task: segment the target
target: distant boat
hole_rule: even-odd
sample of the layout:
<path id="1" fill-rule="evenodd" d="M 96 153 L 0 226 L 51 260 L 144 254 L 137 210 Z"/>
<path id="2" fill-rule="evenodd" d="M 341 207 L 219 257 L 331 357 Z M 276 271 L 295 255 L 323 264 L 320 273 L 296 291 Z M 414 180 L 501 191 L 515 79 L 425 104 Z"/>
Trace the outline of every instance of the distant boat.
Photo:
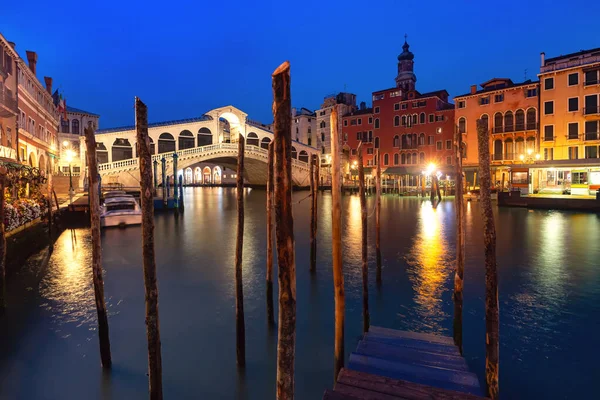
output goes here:
<path id="1" fill-rule="evenodd" d="M 123 192 L 109 192 L 105 194 L 105 200 L 101 209 L 100 222 L 102 227 L 110 227 L 117 226 L 123 228 L 129 225 L 137 225 L 141 224 L 142 214 L 140 207 L 134 197 Z"/>

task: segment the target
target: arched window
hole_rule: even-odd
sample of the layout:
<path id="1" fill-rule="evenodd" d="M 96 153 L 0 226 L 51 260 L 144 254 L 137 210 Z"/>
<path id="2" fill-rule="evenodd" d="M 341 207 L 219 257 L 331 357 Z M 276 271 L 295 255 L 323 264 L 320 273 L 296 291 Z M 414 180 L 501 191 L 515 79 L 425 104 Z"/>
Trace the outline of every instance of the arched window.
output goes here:
<path id="1" fill-rule="evenodd" d="M 510 132 L 514 131 L 514 119 L 513 114 L 511 111 L 507 111 L 504 116 L 504 132 Z"/>
<path id="2" fill-rule="evenodd" d="M 394 155 L 394 165 L 398 165 L 399 163 L 399 155 L 400 154 L 396 153 Z"/>
<path id="3" fill-rule="evenodd" d="M 175 152 L 175 150 L 176 146 L 174 137 L 169 133 L 165 132 L 160 135 L 158 141 L 158 152 L 159 154 L 164 153 Z M 114 157 L 113 160 L 114 162 Z"/>
<path id="4" fill-rule="evenodd" d="M 399 147 L 399 136 L 397 135 L 395 135 L 393 139 L 393 147 Z"/>
<path id="5" fill-rule="evenodd" d="M 417 164 L 417 160 L 418 156 L 417 153 L 413 153 L 412 155 L 411 164 Z"/>
<path id="6" fill-rule="evenodd" d="M 321 141 L 324 142 L 325 140 L 325 134 L 323 131 L 321 134 Z"/>
<path id="7" fill-rule="evenodd" d="M 402 165 L 406 164 L 406 154 L 402 153 L 401 156 L 401 163 Z"/>
<path id="8" fill-rule="evenodd" d="M 515 159 L 514 155 L 514 144 L 512 139 L 508 138 L 504 143 L 504 159 L 507 160 L 513 160 Z"/>
<path id="9" fill-rule="evenodd" d="M 532 130 L 536 129 L 536 121 L 537 119 L 536 114 L 536 110 L 533 108 L 531 108 L 527 110 L 526 119 L 526 125 L 527 123 L 526 129 L 528 130 Z"/>
<path id="10" fill-rule="evenodd" d="M 459 133 L 466 133 L 466 118 L 462 117 L 460 119 L 459 117 L 458 125 Z"/>
<path id="11" fill-rule="evenodd" d="M 400 118 L 399 116 L 395 116 L 394 119 L 394 126 L 399 126 L 400 124 Z"/>
<path id="12" fill-rule="evenodd" d="M 259 144 L 259 140 L 258 135 L 254 132 L 249 132 L 246 137 L 246 143 L 247 145 L 258 146 Z"/>
<path id="13" fill-rule="evenodd" d="M 269 144 L 271 141 L 271 139 L 267 137 L 264 137 L 261 141 L 261 148 L 266 149 L 268 149 Z"/>
<path id="14" fill-rule="evenodd" d="M 415 125 L 418 123 L 418 118 L 417 114 L 413 114 L 412 119 L 412 124 Z"/>
<path id="15" fill-rule="evenodd" d="M 483 114 L 480 118 L 484 125 L 486 130 L 490 129 L 489 128 L 489 118 L 487 114 Z"/>
<path id="16" fill-rule="evenodd" d="M 419 164 L 425 164 L 425 154 L 426 153 L 423 152 L 419 153 Z"/>
<path id="17" fill-rule="evenodd" d="M 498 139 L 497 138 L 494 142 L 494 147 L 493 160 L 498 161 L 503 159 L 503 145 L 502 140 Z"/>
<path id="18" fill-rule="evenodd" d="M 322 146 L 322 154 L 325 154 L 326 148 L 325 150 L 325 146 Z"/>
<path id="19" fill-rule="evenodd" d="M 212 133 L 209 128 L 204 127 L 199 129 L 197 137 L 197 146 L 203 146 L 212 144 Z"/>
<path id="20" fill-rule="evenodd" d="M 72 129 L 71 133 L 73 134 L 77 134 L 77 136 L 80 132 L 79 131 L 79 121 L 77 119 L 73 119 L 72 122 Z"/>
<path id="21" fill-rule="evenodd" d="M 406 116 L 404 114 L 402 117 L 402 126 L 406 126 L 407 124 Z"/>
<path id="22" fill-rule="evenodd" d="M 309 158 L 308 154 L 305 150 L 301 150 L 298 157 L 299 161 L 300 161 L 308 163 Z"/>
<path id="23" fill-rule="evenodd" d="M 389 156 L 386 152 L 386 154 L 384 154 L 384 163 L 383 161 L 384 166 L 387 166 L 389 163 Z"/>
<path id="24" fill-rule="evenodd" d="M 321 121 L 320 126 L 320 128 L 324 128 L 326 127 L 326 123 L 325 121 Z"/>
<path id="25" fill-rule="evenodd" d="M 497 133 L 502 133 L 503 131 L 503 118 L 502 113 L 498 112 L 494 114 L 494 132 Z"/>
<path id="26" fill-rule="evenodd" d="M 422 132 L 419 136 L 419 145 L 425 145 L 425 134 L 423 133 Z"/>
<path id="27" fill-rule="evenodd" d="M 105 145 L 101 142 L 97 142 L 96 147 L 97 162 L 100 164 L 108 163 L 108 151 Z"/>
<path id="28" fill-rule="evenodd" d="M 380 128 L 380 125 L 379 118 L 376 118 L 375 121 L 374 128 L 376 129 Z"/>
<path id="29" fill-rule="evenodd" d="M 423 111 L 422 113 L 420 113 L 419 119 L 419 123 L 421 124 L 425 124 L 426 122 L 426 115 Z"/>
<path id="30" fill-rule="evenodd" d="M 515 159 L 518 159 L 519 156 L 525 154 L 525 142 L 523 138 L 521 137 L 520 137 L 515 140 Z"/>
<path id="31" fill-rule="evenodd" d="M 179 149 L 180 150 L 181 150 L 194 147 L 195 143 L 193 133 L 188 130 L 183 130 L 180 134 L 178 139 Z"/>
<path id="32" fill-rule="evenodd" d="M 117 138 L 114 142 L 111 149 L 112 153 L 112 162 L 133 158 L 133 150 L 131 145 L 128 139 L 121 138 Z"/>
<path id="33" fill-rule="evenodd" d="M 521 131 L 525 130 L 525 115 L 524 110 L 520 109 L 516 111 L 515 116 L 515 130 L 517 131 Z"/>
<path id="34" fill-rule="evenodd" d="M 375 140 L 374 144 L 374 148 L 379 148 L 379 142 L 380 144 L 379 137 L 376 137 Z"/>

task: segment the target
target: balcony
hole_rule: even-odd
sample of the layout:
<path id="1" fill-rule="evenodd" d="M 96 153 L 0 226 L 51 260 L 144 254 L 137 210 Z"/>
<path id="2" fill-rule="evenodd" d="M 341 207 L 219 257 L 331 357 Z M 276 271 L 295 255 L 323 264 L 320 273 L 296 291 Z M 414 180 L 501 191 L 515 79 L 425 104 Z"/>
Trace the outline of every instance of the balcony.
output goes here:
<path id="1" fill-rule="evenodd" d="M 494 127 L 493 129 L 493 133 L 503 133 L 504 131 L 502 126 L 498 126 L 500 127 Z"/>
<path id="2" fill-rule="evenodd" d="M 535 122 L 528 122 L 526 125 L 526 130 L 537 130 L 538 128 L 538 124 Z"/>
<path id="3" fill-rule="evenodd" d="M 552 135 L 544 135 L 543 137 L 543 141 L 547 142 L 552 141 L 556 140 L 554 139 L 556 138 Z"/>
<path id="4" fill-rule="evenodd" d="M 14 116 L 18 114 L 18 109 L 16 100 L 11 91 L 5 88 L 0 91 L 0 116 L 5 117 L 9 117 Z"/>
<path id="5" fill-rule="evenodd" d="M 585 132 L 584 135 L 584 140 L 588 141 L 599 140 L 599 136 L 600 132 Z"/>
<path id="6" fill-rule="evenodd" d="M 586 115 L 596 115 L 600 114 L 600 106 L 594 106 L 590 107 L 587 107 L 583 108 L 583 114 Z"/>

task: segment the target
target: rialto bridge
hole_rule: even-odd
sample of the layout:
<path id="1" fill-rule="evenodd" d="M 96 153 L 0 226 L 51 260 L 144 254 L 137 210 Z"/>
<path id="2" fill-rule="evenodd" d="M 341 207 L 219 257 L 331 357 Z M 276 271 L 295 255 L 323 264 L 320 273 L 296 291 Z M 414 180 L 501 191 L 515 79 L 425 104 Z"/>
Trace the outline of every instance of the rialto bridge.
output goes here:
<path id="1" fill-rule="evenodd" d="M 249 120 L 246 113 L 232 106 L 228 106 L 212 110 L 197 118 L 148 124 L 148 129 L 151 143 L 152 159 L 159 162 L 158 173 L 158 183 L 162 182 L 160 163 L 162 158 L 166 159 L 168 177 L 174 175 L 173 166 L 173 153 L 178 155 L 178 170 L 180 174 L 184 171 L 196 170 L 200 163 L 210 163 L 236 170 L 238 141 L 240 133 L 246 140 L 244 177 L 247 182 L 253 184 L 265 184 L 267 175 L 267 146 L 273 139 L 273 133 L 270 126 Z M 118 183 L 128 187 L 139 186 L 139 170 L 136 146 L 136 137 L 135 126 L 121 128 L 97 130 L 96 135 L 99 170 L 103 183 Z M 317 149 L 298 142 L 292 141 L 292 170 L 293 180 L 296 185 L 304 186 L 309 184 L 309 159 L 311 155 L 318 155 Z M 82 137 L 80 145 L 81 159 L 85 160 L 85 141 Z M 82 173 L 81 187 L 85 177 Z"/>

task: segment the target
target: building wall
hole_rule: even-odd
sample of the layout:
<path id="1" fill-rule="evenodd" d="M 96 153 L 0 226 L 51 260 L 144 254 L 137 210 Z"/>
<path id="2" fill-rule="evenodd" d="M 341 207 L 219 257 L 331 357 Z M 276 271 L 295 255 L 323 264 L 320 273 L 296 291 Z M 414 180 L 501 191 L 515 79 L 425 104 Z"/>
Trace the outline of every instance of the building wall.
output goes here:
<path id="1" fill-rule="evenodd" d="M 348 93 L 339 93 L 338 95 L 326 97 L 320 109 L 316 110 L 316 119 L 317 141 L 316 146 L 321 154 L 321 162 L 328 165 L 330 158 L 326 156 L 331 155 L 331 128 L 330 123 L 331 113 L 334 107 L 337 109 L 338 117 L 338 132 L 342 132 L 342 116 L 356 110 L 356 95 Z M 340 149 L 342 145 L 342 135 L 340 135 Z"/>
<path id="2" fill-rule="evenodd" d="M 69 164 L 71 165 L 71 172 L 76 176 L 81 173 L 81 169 L 86 164 L 81 160 L 80 155 L 85 153 L 80 148 L 81 145 L 85 146 L 85 142 L 79 139 L 84 136 L 84 129 L 90 122 L 95 130 L 99 128 L 99 116 L 94 114 L 88 114 L 77 112 L 71 112 L 67 111 L 67 119 L 60 118 L 60 127 L 58 135 L 58 140 L 60 156 L 59 160 L 56 166 L 56 172 L 63 174 L 69 174 Z M 73 158 L 70 163 L 68 162 L 67 153 L 68 150 L 73 151 Z M 78 121 L 74 124 L 72 123 Z"/>
<path id="3" fill-rule="evenodd" d="M 18 110 L 16 98 L 17 88 L 17 69 L 15 60 L 18 59 L 18 55 L 10 43 L 0 34 L 0 158 L 11 160 L 16 160 L 17 154 L 16 139 Z"/>
<path id="4" fill-rule="evenodd" d="M 307 145 L 316 147 L 317 139 L 317 121 L 315 113 L 305 109 L 298 111 L 295 108 L 292 112 L 292 139 L 297 142 Z"/>
<path id="5" fill-rule="evenodd" d="M 463 161 L 464 166 L 475 166 L 479 164 L 478 153 L 477 120 L 487 116 L 490 132 L 490 152 L 493 164 L 512 164 L 521 162 L 519 155 L 526 154 L 527 145 L 535 152 L 539 150 L 538 118 L 538 96 L 526 97 L 527 90 L 532 89 L 539 90 L 537 82 L 533 82 L 529 85 L 522 85 L 487 91 L 464 96 L 455 97 L 455 126 L 460 129 L 463 125 L 460 120 L 464 120 L 464 129 L 462 133 L 463 142 L 466 146 L 466 157 Z M 518 111 L 525 114 L 525 126 L 516 126 L 516 115 Z M 505 117 L 509 111 L 513 116 L 513 129 L 505 127 Z M 527 113 L 530 109 L 531 113 L 535 112 L 535 123 L 527 125 Z M 502 117 L 502 124 L 497 127 L 496 116 L 499 112 Z M 517 140 L 520 144 L 522 139 L 524 144 L 522 151 L 516 151 Z M 481 104 L 481 97 L 489 97 L 489 104 Z M 504 99 L 500 102 L 495 101 L 495 95 L 503 95 Z M 496 152 L 500 146 L 497 141 L 502 144 L 500 153 Z"/>
<path id="6" fill-rule="evenodd" d="M 541 87 L 540 91 L 541 108 L 540 121 L 541 151 L 552 148 L 554 160 L 569 160 L 569 148 L 577 148 L 577 159 L 586 159 L 585 146 L 591 146 L 599 147 L 598 135 L 585 135 L 585 121 L 600 121 L 600 113 L 584 114 L 585 96 L 597 96 L 600 92 L 600 84 L 584 85 L 584 70 L 595 69 L 600 69 L 600 56 L 596 56 L 597 62 L 574 66 L 547 72 L 539 74 Z M 577 137 L 569 138 L 569 123 L 578 123 Z M 578 106 L 576 111 L 568 111 L 569 98 L 578 98 Z M 577 74 L 579 83 L 570 86 L 568 80 L 570 74 Z M 545 114 L 545 102 L 553 102 L 553 114 Z M 553 89 L 545 89 L 545 83 L 547 79 L 553 79 Z M 553 126 L 553 135 L 545 135 L 548 126 Z M 597 98 L 598 104 L 600 104 L 600 99 Z"/>

